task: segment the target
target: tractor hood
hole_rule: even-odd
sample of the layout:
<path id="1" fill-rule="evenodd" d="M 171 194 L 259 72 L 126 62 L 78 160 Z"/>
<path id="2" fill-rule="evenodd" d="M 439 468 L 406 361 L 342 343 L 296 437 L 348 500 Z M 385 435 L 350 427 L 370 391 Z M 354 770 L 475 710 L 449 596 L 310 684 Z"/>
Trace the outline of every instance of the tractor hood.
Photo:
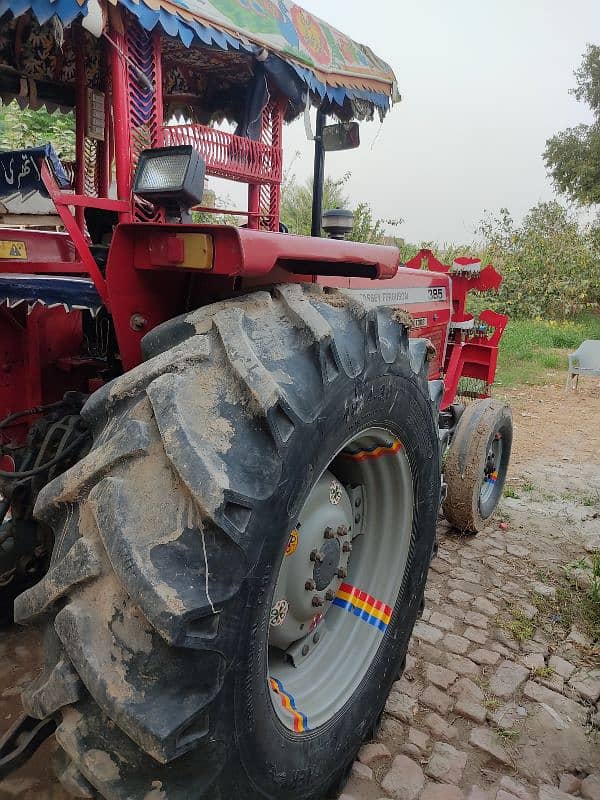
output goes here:
<path id="1" fill-rule="evenodd" d="M 356 105 L 358 117 L 367 115 L 359 110 L 361 101 L 375 108 L 382 117 L 393 102 L 400 100 L 394 73 L 388 64 L 379 58 L 366 46 L 356 42 L 289 0 L 155 0 L 0 0 L 0 15 L 10 10 L 17 17 L 30 9 L 41 24 L 54 18 L 65 26 L 82 17 L 82 25 L 97 36 L 101 35 L 112 7 L 121 6 L 137 17 L 145 30 L 152 30 L 159 24 L 168 36 L 177 37 L 188 47 L 196 43 L 228 50 L 240 50 L 251 53 L 260 61 L 265 61 L 268 72 L 287 66 L 293 74 L 294 83 L 298 81 L 312 94 L 312 100 L 342 107 L 348 100 Z"/>

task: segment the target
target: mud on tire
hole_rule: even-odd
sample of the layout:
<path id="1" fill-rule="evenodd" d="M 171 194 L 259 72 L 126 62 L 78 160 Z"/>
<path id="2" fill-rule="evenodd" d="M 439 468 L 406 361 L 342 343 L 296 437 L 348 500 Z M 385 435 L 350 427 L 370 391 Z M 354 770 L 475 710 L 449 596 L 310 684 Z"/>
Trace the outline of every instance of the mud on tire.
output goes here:
<path id="1" fill-rule="evenodd" d="M 444 460 L 444 477 L 447 484 L 447 494 L 443 504 L 443 511 L 446 518 L 453 526 L 466 533 L 476 533 L 480 531 L 494 512 L 501 497 L 508 468 L 512 443 L 512 414 L 508 405 L 496 399 L 487 398 L 467 407 L 459 421 L 455 435 Z"/>
<path id="2" fill-rule="evenodd" d="M 16 618 L 45 624 L 46 671 L 22 696 L 26 711 L 36 717 L 57 715 L 61 777 L 74 796 L 138 799 L 321 798 L 339 780 L 376 721 L 403 660 L 421 600 L 434 541 L 440 482 L 436 403 L 429 398 L 425 340 L 408 340 L 406 329 L 393 320 L 390 310 L 366 308 L 350 294 L 287 285 L 207 307 L 163 325 L 145 338 L 147 361 L 91 396 L 82 414 L 95 435 L 92 452 L 41 491 L 35 513 L 54 528 L 56 543 L 50 570 L 42 581 L 16 600 Z M 408 562 L 391 619 L 364 680 L 342 712 L 316 730 L 295 736 L 283 727 L 275 714 L 264 666 L 272 595 L 283 552 L 303 501 L 323 470 L 353 432 L 369 425 L 383 425 L 401 439 L 413 473 L 414 511 Z"/>

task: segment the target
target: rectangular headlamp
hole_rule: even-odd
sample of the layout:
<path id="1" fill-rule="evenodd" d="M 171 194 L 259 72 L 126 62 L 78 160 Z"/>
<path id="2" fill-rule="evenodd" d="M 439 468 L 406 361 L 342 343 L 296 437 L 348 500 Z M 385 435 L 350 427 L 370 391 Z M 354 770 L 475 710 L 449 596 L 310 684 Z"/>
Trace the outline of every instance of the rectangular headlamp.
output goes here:
<path id="1" fill-rule="evenodd" d="M 192 206 L 200 203 L 204 192 L 205 162 L 191 145 L 180 145 L 146 150 L 140 154 L 135 173 L 133 185 L 133 192 L 154 205 L 177 206 L 188 209 Z"/>

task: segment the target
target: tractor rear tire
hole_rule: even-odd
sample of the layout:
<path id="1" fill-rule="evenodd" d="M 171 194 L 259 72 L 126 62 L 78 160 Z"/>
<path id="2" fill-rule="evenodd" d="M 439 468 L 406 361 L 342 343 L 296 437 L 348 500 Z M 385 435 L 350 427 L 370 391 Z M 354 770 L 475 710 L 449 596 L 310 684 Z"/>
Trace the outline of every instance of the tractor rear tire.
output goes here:
<path id="1" fill-rule="evenodd" d="M 389 310 L 366 307 L 348 293 L 288 285 L 212 305 L 166 323 L 145 338 L 146 361 L 94 394 L 81 412 L 95 438 L 91 452 L 41 491 L 34 513 L 54 527 L 56 542 L 50 570 L 40 583 L 16 599 L 15 614 L 20 622 L 38 621 L 45 625 L 45 673 L 22 694 L 25 710 L 35 717 L 56 716 L 64 786 L 78 797 L 102 796 L 111 800 L 265 800 L 312 800 L 325 797 L 350 766 L 363 740 L 372 732 L 405 656 L 422 597 L 434 543 L 440 491 L 437 392 L 429 393 L 426 340 L 411 340 Z M 363 675 L 346 702 L 322 724 L 304 727 L 293 700 L 269 680 L 267 647 L 274 623 L 273 594 L 303 503 L 349 442 L 364 430 L 389 433 L 393 445 L 366 452 L 365 459 L 401 449 L 401 464 L 412 491 L 405 562 L 383 628 L 381 612 L 335 610 L 339 617 L 379 636 Z M 332 479 L 329 494 L 332 509 L 344 491 L 340 481 Z M 368 589 L 375 596 L 378 576 L 373 574 Z M 351 450 L 347 458 L 359 461 L 364 455 Z M 342 675 L 332 676 L 332 693 Z"/>
<path id="2" fill-rule="evenodd" d="M 36 548 L 42 549 L 41 545 L 43 541 L 40 537 L 37 523 L 32 520 L 6 520 L 0 527 L 0 575 L 14 574 L 9 580 L 0 584 L 0 629 L 12 626 L 14 622 L 14 602 L 16 597 L 38 582 L 47 569 L 50 558 L 50 546 L 43 548 L 42 556 L 36 556 L 35 552 Z"/>
<path id="3" fill-rule="evenodd" d="M 508 468 L 512 443 L 512 413 L 508 405 L 496 399 L 486 398 L 469 406 L 460 417 L 455 434 L 444 461 L 444 477 L 447 484 L 447 493 L 443 505 L 443 511 L 447 520 L 461 532 L 475 534 L 483 529 L 494 512 L 501 497 Z"/>

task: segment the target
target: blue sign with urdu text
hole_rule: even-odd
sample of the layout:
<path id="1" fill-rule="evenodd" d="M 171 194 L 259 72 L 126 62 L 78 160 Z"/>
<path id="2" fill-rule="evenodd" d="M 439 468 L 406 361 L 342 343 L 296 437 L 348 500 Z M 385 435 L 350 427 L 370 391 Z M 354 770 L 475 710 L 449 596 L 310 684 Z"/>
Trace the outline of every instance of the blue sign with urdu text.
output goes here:
<path id="1" fill-rule="evenodd" d="M 49 196 L 41 177 L 41 163 L 44 158 L 48 160 L 60 188 L 64 189 L 69 186 L 69 181 L 60 161 L 51 144 L 43 146 L 14 151 L 0 152 L 0 198 L 19 193 L 23 195 L 33 192 L 38 192 L 45 197 Z"/>

